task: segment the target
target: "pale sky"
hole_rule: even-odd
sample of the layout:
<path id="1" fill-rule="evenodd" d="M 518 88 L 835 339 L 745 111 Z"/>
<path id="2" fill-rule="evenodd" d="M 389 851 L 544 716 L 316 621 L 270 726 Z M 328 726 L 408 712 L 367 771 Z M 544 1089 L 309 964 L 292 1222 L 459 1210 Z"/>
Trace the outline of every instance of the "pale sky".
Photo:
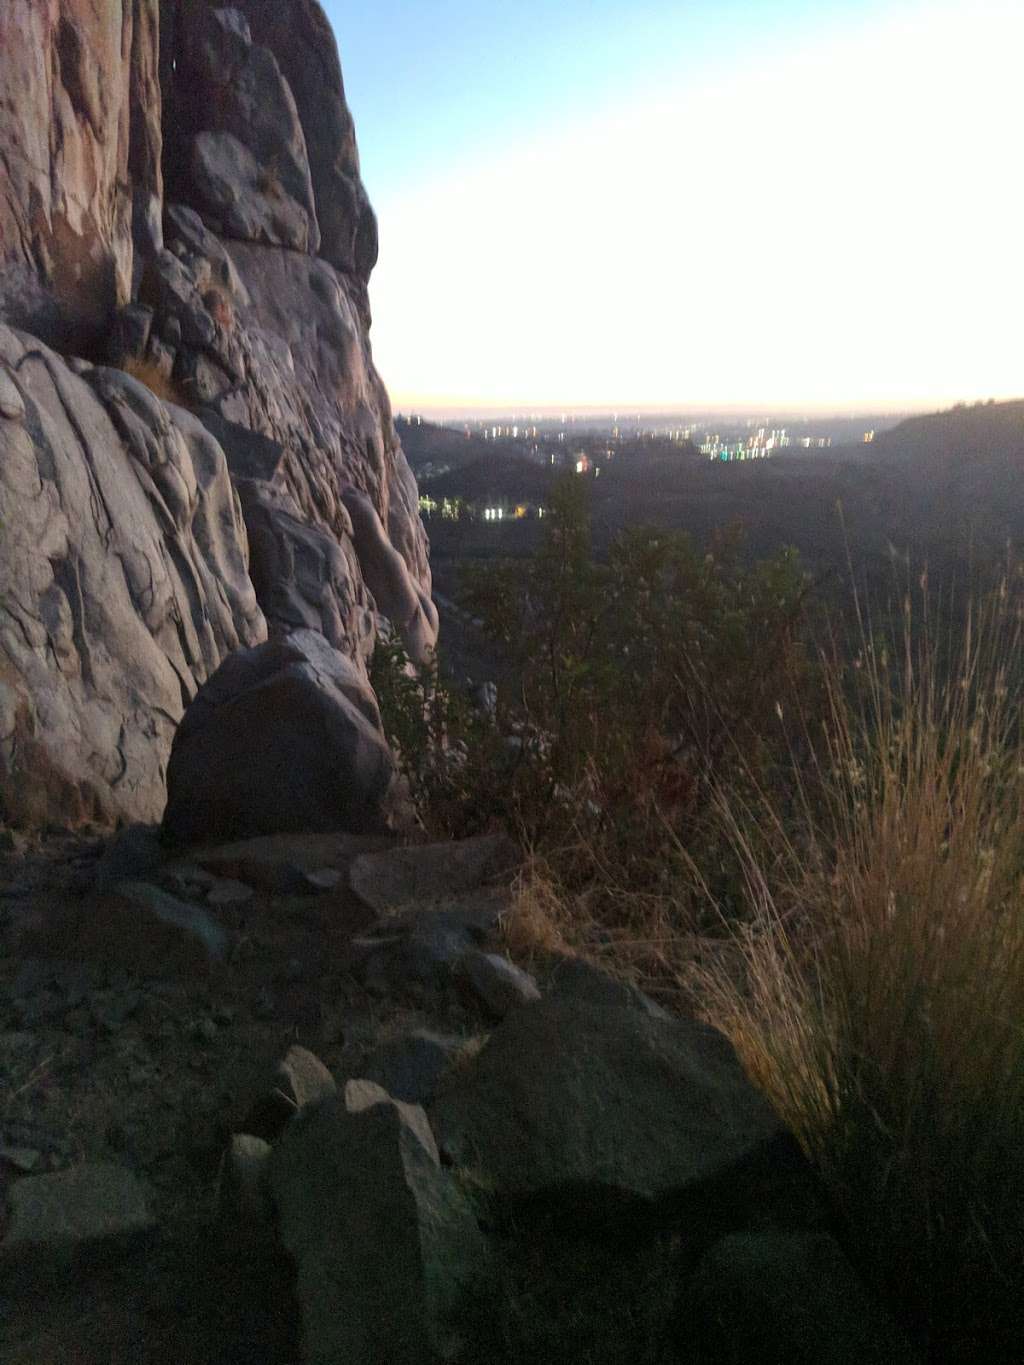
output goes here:
<path id="1" fill-rule="evenodd" d="M 397 411 L 550 405 L 602 407 L 902 408 L 1023 395 L 1024 193 L 1020 146 L 1024 125 L 1023 0 L 889 0 L 637 3 L 462 0 L 365 6 L 335 0 L 326 6 L 336 27 L 367 187 L 380 218 L 381 256 L 371 283 L 374 355 Z"/>

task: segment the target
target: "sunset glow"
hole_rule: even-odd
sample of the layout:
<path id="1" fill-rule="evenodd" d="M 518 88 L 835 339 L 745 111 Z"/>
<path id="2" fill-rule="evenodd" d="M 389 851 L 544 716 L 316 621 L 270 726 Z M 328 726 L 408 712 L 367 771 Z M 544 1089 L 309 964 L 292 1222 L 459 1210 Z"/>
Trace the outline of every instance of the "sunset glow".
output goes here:
<path id="1" fill-rule="evenodd" d="M 890 5 L 884 14 L 835 5 L 833 22 L 773 36 L 755 28 L 695 68 L 662 51 L 645 71 L 632 69 L 540 132 L 517 138 L 507 126 L 450 162 L 437 155 L 415 175 L 373 174 L 380 154 L 353 95 L 367 185 L 381 220 L 381 259 L 371 285 L 375 357 L 399 408 L 540 405 L 664 406 L 754 404 L 906 406 L 1020 394 L 1020 328 L 1024 295 L 1019 258 L 1024 201 L 1017 146 L 1024 112 L 1019 64 L 1024 45 L 1024 11 L 1008 3 Z M 343 16 L 335 15 L 344 54 Z"/>

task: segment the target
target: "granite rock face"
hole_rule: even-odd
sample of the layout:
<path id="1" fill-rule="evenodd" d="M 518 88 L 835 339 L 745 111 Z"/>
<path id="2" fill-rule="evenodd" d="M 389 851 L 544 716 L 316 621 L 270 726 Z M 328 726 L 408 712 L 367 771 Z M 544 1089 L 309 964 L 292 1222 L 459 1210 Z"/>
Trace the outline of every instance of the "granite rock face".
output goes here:
<path id="1" fill-rule="evenodd" d="M 0 317 L 63 349 L 84 349 L 96 342 L 114 308 L 130 301 L 135 239 L 152 247 L 159 245 L 162 191 L 160 101 L 156 55 L 159 0 L 112 0 L 99 6 L 88 0 L 7 0 L 0 10 L 0 285 Z"/>
<path id="2" fill-rule="evenodd" d="M 175 727 L 198 685 L 233 649 L 265 639 L 266 627 L 248 574 L 246 534 L 224 455 L 214 438 L 190 412 L 161 404 L 144 386 L 118 370 L 86 368 L 80 376 L 33 338 L 0 325 L 0 375 L 19 402 L 6 402 L 0 424 L 0 812 L 8 822 L 158 820 L 163 810 L 166 761 Z"/>
<path id="3" fill-rule="evenodd" d="M 4 534 L 0 550 L 0 818 L 21 824 L 155 820 L 161 812 L 171 736 L 189 701 L 232 651 L 311 629 L 349 661 L 365 686 L 367 661 L 381 629 L 395 630 L 418 662 L 430 654 L 438 628 L 415 483 L 395 434 L 388 397 L 371 359 L 367 283 L 377 252 L 376 224 L 364 188 L 333 35 L 317 0 L 244 1 L 230 7 L 199 0 L 11 0 L 0 8 L 0 476 Z"/>

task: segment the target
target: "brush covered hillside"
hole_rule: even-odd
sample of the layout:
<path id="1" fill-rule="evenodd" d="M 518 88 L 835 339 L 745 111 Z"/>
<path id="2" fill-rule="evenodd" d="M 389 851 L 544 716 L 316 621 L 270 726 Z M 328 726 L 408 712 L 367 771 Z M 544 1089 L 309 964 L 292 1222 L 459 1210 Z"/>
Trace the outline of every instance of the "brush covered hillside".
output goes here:
<path id="1" fill-rule="evenodd" d="M 867 443 L 811 452 L 786 452 L 768 460 L 723 464 L 707 461 L 686 445 L 624 454 L 587 479 L 595 545 L 600 554 L 622 527 L 644 523 L 687 531 L 703 544 L 715 530 L 736 521 L 742 525 L 751 557 L 769 555 L 782 545 L 795 546 L 810 572 L 833 581 L 846 580 L 851 560 L 862 578 L 884 587 L 891 576 L 893 553 L 928 565 L 935 575 L 960 573 L 1004 555 L 1007 543 L 1024 540 L 1024 402 L 981 404 L 909 419 Z M 469 463 L 421 480 L 422 491 L 434 498 L 462 499 L 472 513 L 493 500 L 536 502 L 550 486 L 555 472 L 522 459 L 495 460 L 491 450 Z M 537 543 L 540 527 L 533 519 L 495 526 L 469 515 L 456 522 L 434 514 L 428 521 L 435 575 L 446 594 L 455 586 L 459 562 L 528 554 Z M 462 450 L 463 435 L 452 432 L 446 448 L 436 427 L 432 439 L 435 462 L 444 448 Z"/>

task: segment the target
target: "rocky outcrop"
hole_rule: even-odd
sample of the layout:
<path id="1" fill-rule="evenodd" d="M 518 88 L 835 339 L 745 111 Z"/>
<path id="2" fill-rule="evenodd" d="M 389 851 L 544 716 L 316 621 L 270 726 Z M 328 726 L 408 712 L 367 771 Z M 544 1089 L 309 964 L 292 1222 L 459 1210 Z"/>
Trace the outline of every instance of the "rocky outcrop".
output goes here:
<path id="1" fill-rule="evenodd" d="M 175 728 L 198 685 L 233 649 L 262 641 L 267 631 L 247 571 L 247 538 L 223 451 L 192 413 L 160 403 L 144 386 L 118 370 L 81 367 L 78 374 L 35 339 L 0 326 L 0 525 L 0 812 L 8 821 L 158 819 L 163 809 L 166 759 Z"/>
<path id="2" fill-rule="evenodd" d="M 376 258 L 376 223 L 364 189 L 333 36 L 317 0 L 222 5 L 196 0 L 116 0 L 98 7 L 79 0 L 12 0 L 0 12 L 0 321 L 20 329 L 0 332 L 0 483 L 5 535 L 0 550 L 0 816 L 25 824 L 154 819 L 160 812 L 171 737 L 186 705 L 232 650 L 311 629 L 351 663 L 362 683 L 379 630 L 394 629 L 417 662 L 429 657 L 438 632 L 415 484 L 394 432 L 387 396 L 372 361 L 366 284 Z M 148 387 L 116 373 L 127 368 Z"/>
<path id="3" fill-rule="evenodd" d="M 10 0 L 0 8 L 0 284 L 0 317 L 67 351 L 95 348 L 115 308 L 130 301 L 135 240 L 150 250 L 159 245 L 162 194 L 160 100 L 157 76 L 158 0 L 115 0 L 99 6 L 82 0 Z"/>

